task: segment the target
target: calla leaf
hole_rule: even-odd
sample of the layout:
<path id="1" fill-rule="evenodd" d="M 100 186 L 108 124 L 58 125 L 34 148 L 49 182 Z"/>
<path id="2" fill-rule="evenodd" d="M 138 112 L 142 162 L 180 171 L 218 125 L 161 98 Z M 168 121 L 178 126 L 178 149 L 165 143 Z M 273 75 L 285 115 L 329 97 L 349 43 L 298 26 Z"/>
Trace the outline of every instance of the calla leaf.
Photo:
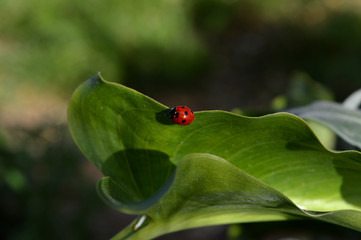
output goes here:
<path id="1" fill-rule="evenodd" d="M 140 93 L 121 85 L 107 82 L 97 75 L 82 84 L 74 93 L 69 105 L 68 120 L 73 137 L 81 150 L 106 176 L 97 184 L 100 196 L 110 205 L 124 212 L 142 215 L 113 239 L 149 239 L 174 231 L 190 228 L 226 223 L 283 220 L 298 218 L 311 218 L 333 223 L 361 231 L 361 189 L 358 185 L 361 181 L 361 155 L 358 151 L 332 152 L 324 148 L 307 124 L 301 119 L 291 114 L 281 113 L 252 118 L 221 111 L 211 111 L 195 112 L 196 118 L 192 124 L 184 126 L 174 124 L 167 116 L 169 108 Z"/>
<path id="2" fill-rule="evenodd" d="M 289 110 L 289 112 L 296 114 L 302 118 L 316 121 L 328 127 L 334 131 L 338 135 L 343 139 L 352 145 L 356 146 L 361 148 L 361 112 L 357 109 L 350 109 L 351 105 L 355 104 L 352 97 L 347 105 L 348 106 L 332 102 L 324 101 L 318 101 L 306 106 Z"/>

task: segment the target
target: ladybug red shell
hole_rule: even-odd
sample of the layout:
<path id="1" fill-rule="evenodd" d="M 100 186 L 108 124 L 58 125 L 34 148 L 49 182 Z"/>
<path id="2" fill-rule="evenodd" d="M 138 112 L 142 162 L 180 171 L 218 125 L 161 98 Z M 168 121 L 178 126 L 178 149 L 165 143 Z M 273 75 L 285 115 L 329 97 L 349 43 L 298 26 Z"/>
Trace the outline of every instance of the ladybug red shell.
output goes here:
<path id="1" fill-rule="evenodd" d="M 177 124 L 182 125 L 186 125 L 191 124 L 194 120 L 195 116 L 192 110 L 189 108 L 185 106 L 175 106 L 177 107 L 173 107 L 168 113 L 168 116 Z"/>

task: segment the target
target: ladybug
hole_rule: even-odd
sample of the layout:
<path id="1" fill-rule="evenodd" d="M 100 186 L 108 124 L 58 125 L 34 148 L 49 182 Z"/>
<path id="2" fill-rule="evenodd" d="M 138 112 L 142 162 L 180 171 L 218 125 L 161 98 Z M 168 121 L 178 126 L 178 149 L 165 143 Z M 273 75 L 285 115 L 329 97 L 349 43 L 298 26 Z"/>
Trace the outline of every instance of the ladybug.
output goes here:
<path id="1" fill-rule="evenodd" d="M 168 115 L 176 124 L 183 125 L 187 125 L 192 123 L 195 117 L 195 116 L 192 110 L 189 108 L 185 106 L 175 106 L 177 107 L 173 107 L 168 113 Z"/>

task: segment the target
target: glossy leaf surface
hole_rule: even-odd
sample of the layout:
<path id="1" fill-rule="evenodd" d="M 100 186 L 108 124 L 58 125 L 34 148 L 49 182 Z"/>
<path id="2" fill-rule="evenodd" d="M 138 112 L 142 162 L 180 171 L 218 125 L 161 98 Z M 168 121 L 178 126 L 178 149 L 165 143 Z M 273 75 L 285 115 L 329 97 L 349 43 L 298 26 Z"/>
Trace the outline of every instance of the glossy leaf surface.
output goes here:
<path id="1" fill-rule="evenodd" d="M 126 213 L 146 214 L 146 220 L 141 224 L 136 221 L 113 239 L 137 239 L 152 238 L 170 232 L 188 228 L 218 224 L 242 222 L 282 220 L 303 217 L 315 218 L 355 229 L 361 231 L 361 189 L 358 185 L 361 181 L 361 156 L 359 152 L 334 153 L 327 150 L 322 146 L 304 121 L 293 115 L 285 113 L 274 114 L 256 118 L 245 117 L 222 111 L 195 112 L 196 118 L 192 124 L 184 126 L 174 124 L 167 116 L 169 108 L 129 88 L 102 80 L 100 76 L 95 76 L 79 87 L 74 93 L 69 106 L 68 117 L 71 132 L 80 149 L 106 176 L 99 183 L 98 187 L 100 195 L 110 205 Z"/>

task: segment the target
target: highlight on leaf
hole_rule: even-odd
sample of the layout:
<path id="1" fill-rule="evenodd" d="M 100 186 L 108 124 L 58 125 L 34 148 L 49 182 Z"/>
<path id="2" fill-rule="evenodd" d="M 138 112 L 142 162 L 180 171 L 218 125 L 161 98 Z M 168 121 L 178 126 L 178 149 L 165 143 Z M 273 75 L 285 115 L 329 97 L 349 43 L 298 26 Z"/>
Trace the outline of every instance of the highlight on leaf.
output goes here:
<path id="1" fill-rule="evenodd" d="M 107 82 L 98 74 L 78 87 L 73 95 L 68 108 L 68 121 L 73 138 L 83 153 L 105 175 L 98 183 L 99 194 L 106 203 L 122 212 L 141 215 L 112 239 L 150 239 L 171 232 L 191 228 L 221 224 L 298 219 L 316 219 L 361 231 L 361 154 L 357 151 L 335 152 L 327 150 L 319 141 L 306 122 L 294 115 L 287 113 L 279 113 L 258 117 L 247 117 L 223 111 L 207 111 L 195 112 L 196 121 L 186 127 L 172 123 L 167 114 L 171 109 L 136 91 L 119 84 Z"/>

